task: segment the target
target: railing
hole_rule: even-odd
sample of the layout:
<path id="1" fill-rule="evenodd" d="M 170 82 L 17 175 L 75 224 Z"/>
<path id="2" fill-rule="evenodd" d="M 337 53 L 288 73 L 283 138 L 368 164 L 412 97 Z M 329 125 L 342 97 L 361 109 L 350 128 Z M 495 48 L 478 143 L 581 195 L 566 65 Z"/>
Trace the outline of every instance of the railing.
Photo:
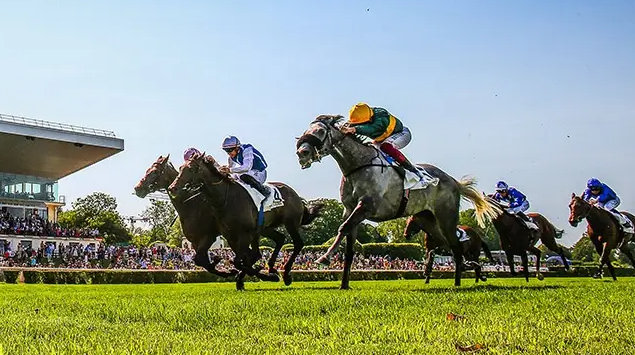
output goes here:
<path id="1" fill-rule="evenodd" d="M 0 113 L 0 121 L 34 126 L 44 128 L 48 128 L 79 133 L 88 134 L 112 138 L 116 138 L 115 132 L 100 129 L 96 129 L 72 125 L 47 121 L 5 114 Z"/>

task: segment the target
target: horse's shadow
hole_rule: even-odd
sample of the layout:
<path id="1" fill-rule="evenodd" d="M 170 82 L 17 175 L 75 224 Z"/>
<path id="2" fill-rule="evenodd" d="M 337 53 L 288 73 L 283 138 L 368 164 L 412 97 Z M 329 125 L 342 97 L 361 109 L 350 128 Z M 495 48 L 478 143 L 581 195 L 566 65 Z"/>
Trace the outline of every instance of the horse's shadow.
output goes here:
<path id="1" fill-rule="evenodd" d="M 434 294 L 445 293 L 466 293 L 496 291 L 507 291 L 530 290 L 537 290 L 535 291 L 561 289 L 565 286 L 557 285 L 519 285 L 515 286 L 511 285 L 476 285 L 471 287 L 443 288 L 425 288 L 413 289 L 410 291 Z"/>
<path id="2" fill-rule="evenodd" d="M 498 291 L 537 290 L 535 291 L 561 289 L 566 287 L 559 285 L 519 285 L 515 286 L 511 285 L 474 285 L 476 286 L 455 287 L 414 288 L 408 288 L 382 289 L 382 291 L 395 292 L 419 292 L 432 294 L 451 293 L 464 293 Z M 317 290 L 340 290 L 338 285 L 328 286 L 323 286 L 296 288 L 291 287 L 279 288 L 259 288 L 248 290 L 254 292 L 287 292 L 294 291 Z M 363 286 L 362 288 L 358 288 L 358 290 L 364 290 Z M 355 290 L 353 287 L 351 290 Z"/>

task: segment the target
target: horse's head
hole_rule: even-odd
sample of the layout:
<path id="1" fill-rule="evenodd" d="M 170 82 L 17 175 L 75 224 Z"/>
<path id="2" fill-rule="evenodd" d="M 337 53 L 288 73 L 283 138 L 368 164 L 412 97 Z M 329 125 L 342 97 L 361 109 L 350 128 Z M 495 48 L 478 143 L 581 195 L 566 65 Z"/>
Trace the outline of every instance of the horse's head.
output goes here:
<path id="1" fill-rule="evenodd" d="M 320 115 L 311 123 L 309 127 L 298 140 L 296 146 L 296 154 L 302 169 L 309 168 L 315 161 L 319 162 L 323 156 L 329 155 L 333 149 L 333 145 L 345 136 L 338 130 L 343 124 L 343 116 L 339 115 Z"/>
<path id="2" fill-rule="evenodd" d="M 572 193 L 571 198 L 569 205 L 570 213 L 568 221 L 572 227 L 577 227 L 578 224 L 589 215 L 593 207 L 592 205 L 580 197 L 575 195 L 575 193 Z"/>
<path id="3" fill-rule="evenodd" d="M 203 185 L 204 183 L 216 180 L 219 184 L 223 179 L 229 179 L 228 175 L 218 170 L 218 163 L 210 156 L 208 156 L 204 153 L 196 153 L 179 168 L 179 174 L 169 187 L 168 190 L 171 194 L 175 194 L 180 190 L 187 189 L 191 186 L 197 187 Z"/>
<path id="4" fill-rule="evenodd" d="M 147 169 L 144 176 L 134 188 L 136 195 L 141 198 L 145 198 L 150 193 L 158 191 L 167 188 L 170 183 L 168 174 L 165 175 L 166 169 L 169 165 L 168 161 L 169 159 L 169 153 L 166 157 L 159 156 L 157 160 Z"/>

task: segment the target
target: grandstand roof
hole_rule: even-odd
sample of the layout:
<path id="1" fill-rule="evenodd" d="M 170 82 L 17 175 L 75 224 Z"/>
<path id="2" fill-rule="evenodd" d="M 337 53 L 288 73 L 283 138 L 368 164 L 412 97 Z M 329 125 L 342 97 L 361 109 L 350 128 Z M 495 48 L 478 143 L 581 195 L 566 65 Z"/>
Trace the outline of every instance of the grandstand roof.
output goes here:
<path id="1" fill-rule="evenodd" d="M 60 179 L 109 157 L 124 150 L 124 140 L 115 136 L 114 132 L 46 121 L 10 115 L 0 114 L 0 172 L 35 176 L 55 180 Z"/>

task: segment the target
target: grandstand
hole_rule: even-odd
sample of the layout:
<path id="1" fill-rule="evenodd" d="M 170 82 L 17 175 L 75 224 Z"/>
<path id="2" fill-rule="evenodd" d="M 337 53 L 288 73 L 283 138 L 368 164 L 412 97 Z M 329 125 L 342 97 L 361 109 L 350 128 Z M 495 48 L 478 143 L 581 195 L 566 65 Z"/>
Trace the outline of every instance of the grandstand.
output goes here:
<path id="1" fill-rule="evenodd" d="M 0 114 L 0 239 L 13 245 L 21 244 L 25 247 L 54 238 L 51 228 L 57 221 L 58 208 L 65 205 L 65 197 L 58 192 L 58 180 L 107 158 L 124 150 L 124 140 L 115 136 L 114 132 L 4 114 Z M 81 238 L 64 233 L 64 238 L 70 241 Z M 96 240 L 94 234 L 91 239 Z"/>

